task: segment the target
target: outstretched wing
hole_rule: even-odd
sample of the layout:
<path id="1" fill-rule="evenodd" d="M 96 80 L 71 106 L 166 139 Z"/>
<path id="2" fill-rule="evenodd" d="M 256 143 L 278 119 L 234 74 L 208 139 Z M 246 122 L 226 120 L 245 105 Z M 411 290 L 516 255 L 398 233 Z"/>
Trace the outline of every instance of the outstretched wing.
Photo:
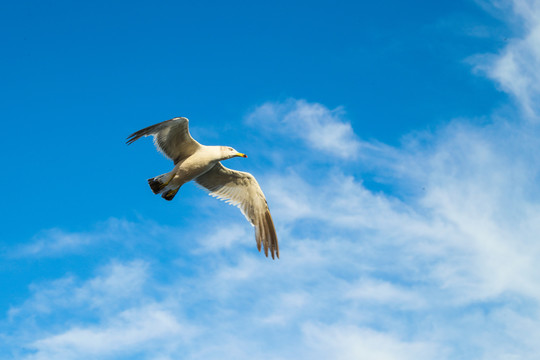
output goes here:
<path id="1" fill-rule="evenodd" d="M 201 145 L 190 136 L 188 125 L 188 119 L 183 117 L 178 117 L 144 128 L 130 135 L 127 139 L 127 144 L 130 144 L 142 137 L 151 135 L 154 136 L 154 143 L 159 150 L 176 163 L 192 155 Z"/>
<path id="2" fill-rule="evenodd" d="M 259 185 L 254 177 L 247 172 L 235 171 L 227 168 L 218 162 L 212 169 L 195 179 L 196 182 L 205 188 L 210 191 L 210 195 L 239 207 L 244 215 L 256 229 L 255 234 L 258 249 L 261 250 L 261 243 L 263 244 L 265 255 L 268 256 L 268 248 L 273 259 L 275 253 L 279 259 L 279 250 L 277 237 L 271 215 L 264 195 Z"/>

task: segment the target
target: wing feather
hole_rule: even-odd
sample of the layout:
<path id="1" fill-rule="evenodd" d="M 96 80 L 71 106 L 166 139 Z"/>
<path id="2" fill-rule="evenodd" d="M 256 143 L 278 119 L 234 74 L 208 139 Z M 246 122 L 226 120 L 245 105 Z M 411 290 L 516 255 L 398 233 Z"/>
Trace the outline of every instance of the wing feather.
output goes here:
<path id="1" fill-rule="evenodd" d="M 279 258 L 279 250 L 277 237 L 272 219 L 264 194 L 255 178 L 250 173 L 228 169 L 218 162 L 214 167 L 204 174 L 194 179 L 198 184 L 210 191 L 210 195 L 238 207 L 251 224 L 255 227 L 255 234 L 258 250 L 261 251 L 261 243 L 267 257 L 269 249 L 273 259 L 275 255 Z"/>
<path id="2" fill-rule="evenodd" d="M 176 163 L 190 156 L 202 146 L 192 138 L 189 132 L 189 119 L 182 117 L 177 117 L 142 129 L 130 135 L 127 140 L 127 144 L 130 144 L 144 136 L 154 136 L 154 143 L 161 152 Z"/>

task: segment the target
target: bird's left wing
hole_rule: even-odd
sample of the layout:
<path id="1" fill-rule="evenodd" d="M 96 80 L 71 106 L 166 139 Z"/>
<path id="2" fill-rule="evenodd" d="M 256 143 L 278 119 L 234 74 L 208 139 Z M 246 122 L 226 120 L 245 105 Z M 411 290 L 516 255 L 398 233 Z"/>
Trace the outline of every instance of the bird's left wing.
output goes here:
<path id="1" fill-rule="evenodd" d="M 176 163 L 190 156 L 202 146 L 192 138 L 189 132 L 189 119 L 182 117 L 177 117 L 142 129 L 132 134 L 128 137 L 127 144 L 130 144 L 144 136 L 154 136 L 154 143 L 159 150 Z"/>
<path id="2" fill-rule="evenodd" d="M 228 169 L 218 162 L 212 169 L 195 179 L 196 182 L 205 188 L 210 191 L 210 195 L 239 207 L 244 215 L 256 229 L 255 235 L 259 252 L 263 243 L 265 254 L 267 257 L 269 248 L 273 259 L 275 253 L 279 259 L 279 250 L 277 237 L 271 215 L 264 195 L 256 179 L 250 173 Z"/>

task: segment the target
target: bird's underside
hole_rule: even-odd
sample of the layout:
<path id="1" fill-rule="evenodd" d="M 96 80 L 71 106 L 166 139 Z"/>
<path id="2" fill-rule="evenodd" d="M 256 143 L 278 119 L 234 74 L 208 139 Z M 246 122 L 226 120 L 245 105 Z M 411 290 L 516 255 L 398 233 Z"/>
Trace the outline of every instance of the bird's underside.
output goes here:
<path id="1" fill-rule="evenodd" d="M 170 172 L 147 180 L 154 194 L 160 194 L 165 200 L 172 200 L 182 185 L 189 181 L 194 180 L 202 187 L 209 191 L 210 195 L 239 207 L 243 214 L 254 227 L 257 246 L 261 252 L 261 244 L 267 257 L 269 251 L 272 257 L 279 256 L 279 247 L 274 225 L 264 194 L 255 178 L 249 173 L 229 169 L 223 166 L 220 161 L 238 156 L 247 157 L 232 148 L 223 146 L 205 146 L 200 144 L 190 136 L 187 118 L 178 117 L 142 129 L 129 136 L 127 141 L 128 145 L 144 136 L 154 136 L 154 142 L 158 150 L 174 162 L 175 168 Z"/>

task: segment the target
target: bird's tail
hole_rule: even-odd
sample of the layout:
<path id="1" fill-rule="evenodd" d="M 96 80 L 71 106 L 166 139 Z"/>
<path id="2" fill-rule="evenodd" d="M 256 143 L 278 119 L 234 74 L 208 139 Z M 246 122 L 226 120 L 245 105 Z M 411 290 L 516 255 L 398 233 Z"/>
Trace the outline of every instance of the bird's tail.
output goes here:
<path id="1" fill-rule="evenodd" d="M 149 179 L 148 180 L 149 185 L 154 194 L 161 194 L 164 199 L 169 201 L 173 199 L 180 187 L 178 184 L 173 185 L 170 183 L 172 179 L 169 172 Z"/>

